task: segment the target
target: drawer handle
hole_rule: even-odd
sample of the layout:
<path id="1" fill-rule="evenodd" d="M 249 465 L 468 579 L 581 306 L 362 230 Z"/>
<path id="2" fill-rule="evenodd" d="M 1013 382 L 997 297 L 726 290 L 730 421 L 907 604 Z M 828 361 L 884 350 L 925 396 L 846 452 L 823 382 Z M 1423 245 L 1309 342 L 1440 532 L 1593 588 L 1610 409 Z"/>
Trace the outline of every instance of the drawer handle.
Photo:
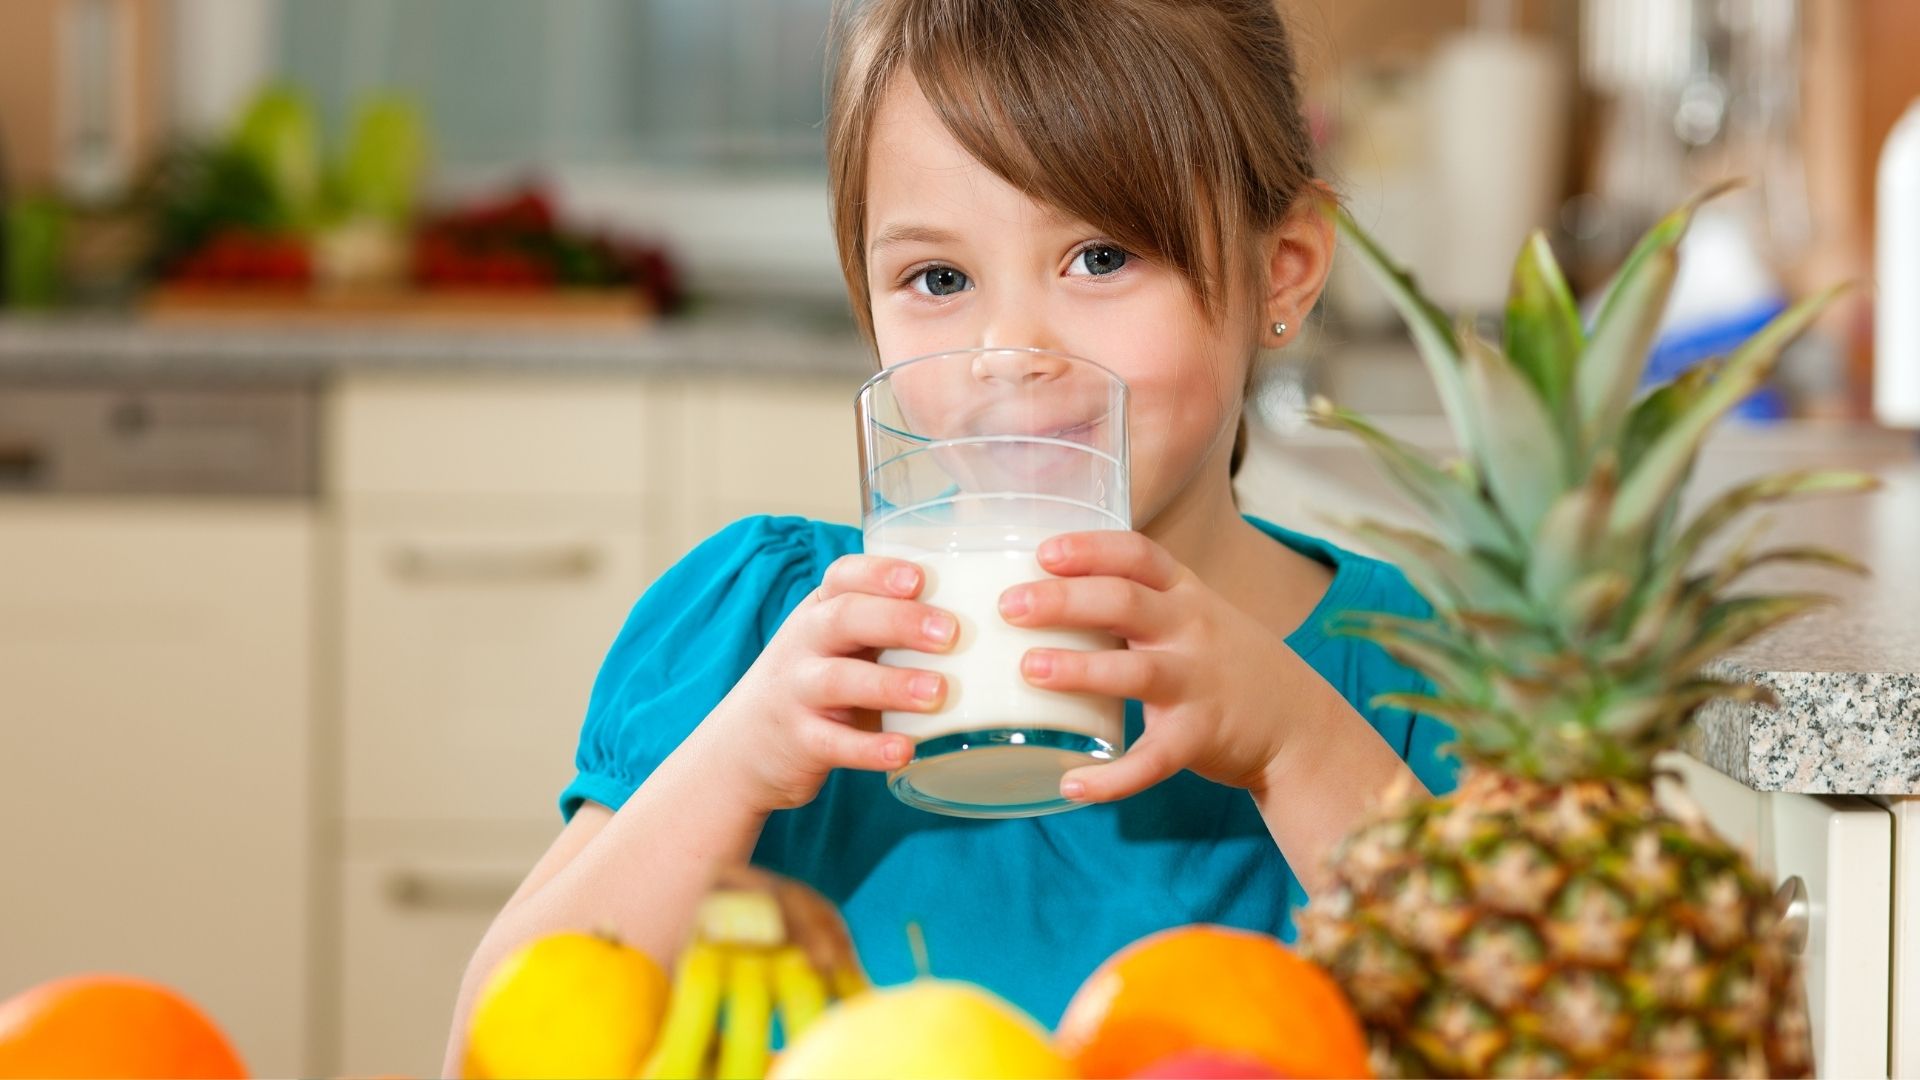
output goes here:
<path id="1" fill-rule="evenodd" d="M 1780 913 L 1780 921 L 1785 942 L 1791 954 L 1800 955 L 1804 953 L 1809 940 L 1811 916 L 1809 895 L 1803 879 L 1794 874 L 1781 883 L 1774 896 L 1775 909 Z"/>
<path id="2" fill-rule="evenodd" d="M 522 882 L 519 878 L 508 874 L 476 872 L 467 873 L 401 870 L 389 875 L 386 884 L 387 897 L 395 907 L 417 911 L 496 912 L 503 908 Z"/>
<path id="3" fill-rule="evenodd" d="M 547 547 L 512 549 L 402 547 L 395 552 L 392 562 L 395 575 L 404 580 L 422 584 L 468 583 L 502 583 L 579 580 L 590 577 L 599 569 L 602 559 L 600 551 L 587 543 Z"/>

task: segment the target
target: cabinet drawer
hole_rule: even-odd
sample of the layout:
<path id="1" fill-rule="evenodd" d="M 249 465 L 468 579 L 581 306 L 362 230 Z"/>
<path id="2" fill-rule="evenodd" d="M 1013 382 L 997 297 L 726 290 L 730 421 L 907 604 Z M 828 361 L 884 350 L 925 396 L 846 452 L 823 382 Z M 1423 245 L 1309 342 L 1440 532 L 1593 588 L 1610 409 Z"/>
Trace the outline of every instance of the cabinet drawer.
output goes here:
<path id="1" fill-rule="evenodd" d="M 555 799 L 571 775 L 576 740 L 594 674 L 630 607 L 651 579 L 654 566 L 643 531 L 563 523 L 402 527 L 350 523 L 343 533 L 345 814 L 349 820 L 556 821 Z"/>
<path id="2" fill-rule="evenodd" d="M 703 535 L 737 517 L 754 513 L 791 513 L 850 523 L 859 521 L 859 508 L 855 408 L 856 380 L 815 380 L 719 381 L 687 387 L 682 436 L 686 476 L 691 477 L 696 532 Z"/>
<path id="3" fill-rule="evenodd" d="M 425 855 L 417 858 L 349 856 L 341 867 L 341 944 L 337 1014 L 340 1028 L 336 1073 L 351 1076 L 439 1076 L 459 986 L 467 964 L 490 923 L 538 857 L 538 848 L 488 857 Z"/>
<path id="4" fill-rule="evenodd" d="M 549 380 L 508 377 L 361 377 L 344 380 L 329 397 L 327 482 L 333 492 L 344 496 L 433 495 L 635 496 L 647 493 L 652 417 L 649 391 L 637 380 Z"/>

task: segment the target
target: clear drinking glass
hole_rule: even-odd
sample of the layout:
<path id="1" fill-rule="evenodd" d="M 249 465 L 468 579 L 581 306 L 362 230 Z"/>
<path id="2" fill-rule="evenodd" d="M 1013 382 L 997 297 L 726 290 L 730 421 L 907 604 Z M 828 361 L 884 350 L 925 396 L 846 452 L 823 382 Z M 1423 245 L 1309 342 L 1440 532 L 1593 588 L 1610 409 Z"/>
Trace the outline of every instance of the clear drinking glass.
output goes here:
<path id="1" fill-rule="evenodd" d="M 1092 361 L 1041 349 L 993 348 L 934 354 L 890 366 L 866 382 L 858 397 L 865 551 L 919 563 L 928 579 L 920 599 L 955 614 L 960 626 L 955 645 L 943 655 L 887 649 L 879 663 L 938 671 L 948 680 L 946 703 L 935 713 L 884 712 L 882 729 L 915 737 L 914 758 L 888 776 L 892 792 L 910 806 L 965 817 L 1023 817 L 1072 809 L 1057 793 L 1062 774 L 1077 766 L 1112 759 L 1124 750 L 1123 700 L 1034 688 L 1021 675 L 1020 660 L 1030 647 L 1109 650 L 1123 643 L 1100 631 L 1013 628 L 998 615 L 998 599 L 1008 587 L 1048 577 L 1035 560 L 1040 542 L 1063 532 L 1131 528 L 1126 383 Z"/>

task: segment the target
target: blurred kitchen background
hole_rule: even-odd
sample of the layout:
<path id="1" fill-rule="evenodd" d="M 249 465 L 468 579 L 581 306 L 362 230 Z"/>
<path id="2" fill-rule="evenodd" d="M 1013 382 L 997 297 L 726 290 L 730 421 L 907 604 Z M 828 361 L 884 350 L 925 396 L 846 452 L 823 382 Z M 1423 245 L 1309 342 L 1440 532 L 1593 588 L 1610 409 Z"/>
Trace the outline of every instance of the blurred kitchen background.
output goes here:
<path id="1" fill-rule="evenodd" d="M 62 972 L 112 969 L 165 979 L 208 1007 L 262 1074 L 436 1072 L 458 974 L 481 931 L 560 824 L 556 809 L 593 672 L 633 599 L 693 541 L 749 512 L 858 516 L 850 398 L 872 363 L 852 330 L 828 228 L 820 121 L 827 0 L 5 0 L 0 6 L 0 928 L 0 995 Z M 1654 364 L 1665 373 L 1710 356 L 1816 285 L 1874 276 L 1877 166 L 1896 121 L 1920 92 L 1920 5 L 1903 0 L 1288 0 L 1326 171 L 1354 211 L 1449 304 L 1498 316 L 1511 255 L 1528 229 L 1544 228 L 1584 298 L 1600 289 L 1640 230 L 1685 196 L 1728 176 L 1749 182 L 1703 214 Z M 1317 530 L 1316 511 L 1385 499 L 1360 460 L 1300 423 L 1305 401 L 1324 392 L 1422 439 L 1439 440 L 1428 384 L 1382 298 L 1348 261 L 1299 344 L 1265 358 L 1242 497 L 1249 510 Z M 1911 435 L 1873 425 L 1875 381 L 1919 380 L 1920 352 L 1874 345 L 1873 289 L 1861 289 L 1817 327 L 1721 441 L 1728 463 L 1907 457 Z"/>

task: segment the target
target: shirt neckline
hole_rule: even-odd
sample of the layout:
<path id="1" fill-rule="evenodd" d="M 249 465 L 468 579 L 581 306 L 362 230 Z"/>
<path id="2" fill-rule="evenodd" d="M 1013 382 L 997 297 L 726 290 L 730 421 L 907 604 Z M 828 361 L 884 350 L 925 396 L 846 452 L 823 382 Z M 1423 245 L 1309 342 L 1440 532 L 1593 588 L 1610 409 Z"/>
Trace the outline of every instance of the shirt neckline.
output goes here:
<path id="1" fill-rule="evenodd" d="M 1306 617 L 1284 640 L 1292 651 L 1303 658 L 1326 645 L 1330 639 L 1324 625 L 1334 614 L 1351 608 L 1366 575 L 1366 559 L 1325 540 L 1289 529 L 1252 515 L 1241 516 L 1278 543 L 1333 570 L 1332 579 Z"/>

